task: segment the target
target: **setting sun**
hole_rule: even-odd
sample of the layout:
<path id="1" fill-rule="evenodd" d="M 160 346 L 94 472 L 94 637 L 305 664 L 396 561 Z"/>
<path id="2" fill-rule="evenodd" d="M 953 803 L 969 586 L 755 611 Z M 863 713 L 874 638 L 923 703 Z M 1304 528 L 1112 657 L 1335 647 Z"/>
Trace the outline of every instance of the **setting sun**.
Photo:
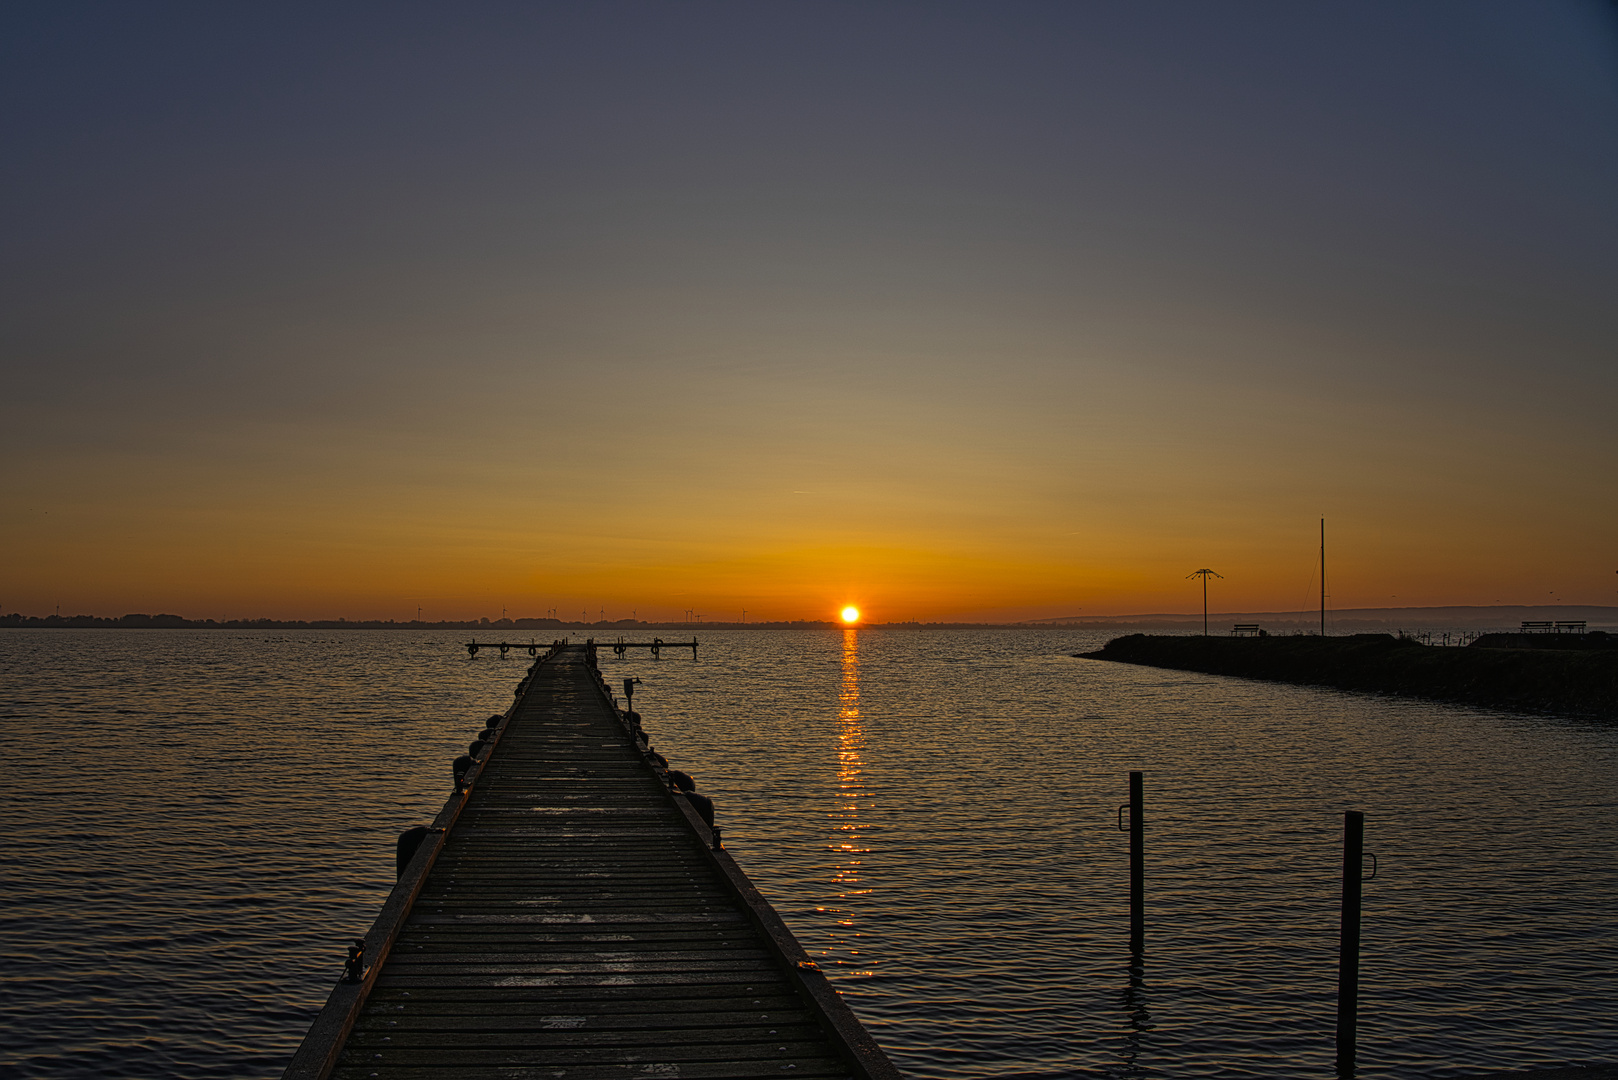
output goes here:
<path id="1" fill-rule="evenodd" d="M 841 612 L 841 617 L 844 622 L 848 624 L 856 623 L 860 618 L 860 611 L 855 606 L 847 606 Z"/>

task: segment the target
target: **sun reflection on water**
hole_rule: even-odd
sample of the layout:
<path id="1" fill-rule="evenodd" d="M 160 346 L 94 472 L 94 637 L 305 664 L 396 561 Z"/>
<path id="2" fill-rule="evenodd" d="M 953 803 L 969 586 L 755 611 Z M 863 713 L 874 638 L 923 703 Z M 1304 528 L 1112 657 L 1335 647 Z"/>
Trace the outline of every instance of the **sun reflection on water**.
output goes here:
<path id="1" fill-rule="evenodd" d="M 831 811 L 832 830 L 829 847 L 833 855 L 832 881 L 838 905 L 826 909 L 836 918 L 825 955 L 840 967 L 856 969 L 843 971 L 843 975 L 870 976 L 874 971 L 858 969 L 871 962 L 861 955 L 861 934 L 853 922 L 853 900 L 870 892 L 862 877 L 863 857 L 871 852 L 861 832 L 861 812 L 870 808 L 862 755 L 866 745 L 860 710 L 858 629 L 851 626 L 843 629 L 841 681 L 837 725 L 837 787 Z"/>

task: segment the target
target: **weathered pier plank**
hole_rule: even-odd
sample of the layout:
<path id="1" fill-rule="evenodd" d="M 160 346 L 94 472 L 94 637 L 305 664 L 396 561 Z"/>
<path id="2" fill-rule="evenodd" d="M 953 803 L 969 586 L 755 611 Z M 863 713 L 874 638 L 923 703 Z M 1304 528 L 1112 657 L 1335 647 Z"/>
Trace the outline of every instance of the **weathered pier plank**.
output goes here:
<path id="1" fill-rule="evenodd" d="M 285 1074 L 287 1080 L 545 1076 L 573 1080 L 638 1077 L 850 1077 L 897 1080 L 898 1073 L 684 798 L 676 795 L 603 689 L 586 646 L 568 646 L 536 661 L 516 702 L 467 778 L 469 790 L 450 799 L 365 942 L 372 963 L 359 984 L 340 984 Z"/>

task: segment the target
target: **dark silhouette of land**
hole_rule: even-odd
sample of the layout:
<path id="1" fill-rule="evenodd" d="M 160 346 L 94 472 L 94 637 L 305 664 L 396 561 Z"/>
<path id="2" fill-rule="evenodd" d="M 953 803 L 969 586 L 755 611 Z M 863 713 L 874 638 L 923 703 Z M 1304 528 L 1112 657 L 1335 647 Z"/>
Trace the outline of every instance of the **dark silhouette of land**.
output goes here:
<path id="1" fill-rule="evenodd" d="M 583 623 L 552 618 L 519 618 L 427 621 L 423 620 L 351 620 L 343 618 L 322 620 L 283 620 L 267 618 L 216 620 L 195 620 L 172 614 L 127 614 L 120 617 L 105 617 L 89 615 L 53 616 L 26 616 L 14 613 L 0 616 L 0 627 L 40 629 L 49 628 L 270 629 L 397 629 L 468 630 L 483 632 L 521 631 L 545 632 L 583 628 L 595 634 L 636 629 L 699 628 L 740 624 L 709 622 L 653 622 L 629 619 Z M 745 625 L 822 625 L 827 623 L 752 623 Z"/>
<path id="2" fill-rule="evenodd" d="M 513 639 L 532 637 L 543 639 L 553 632 L 583 633 L 606 640 L 614 635 L 643 629 L 694 631 L 721 628 L 844 626 L 837 620 L 811 620 L 727 622 L 716 620 L 694 621 L 652 621 L 628 619 L 587 622 L 560 620 L 553 618 L 518 618 L 426 621 L 422 620 L 282 620 L 266 618 L 218 620 L 195 620 L 172 614 L 128 614 L 118 617 L 79 615 L 29 616 L 15 613 L 0 615 L 0 628 L 247 629 L 280 630 L 321 629 L 370 629 L 467 630 L 482 634 L 506 634 Z M 859 623 L 863 626 L 907 627 L 935 629 L 965 628 L 978 629 L 1005 629 L 1027 624 L 1007 624 L 948 622 Z"/>
<path id="3" fill-rule="evenodd" d="M 14 613 L 0 614 L 0 628 L 260 629 L 267 630 L 329 629 L 383 629 L 462 630 L 522 637 L 542 637 L 560 631 L 604 638 L 643 629 L 695 631 L 739 627 L 842 627 L 839 620 L 647 620 L 629 619 L 586 621 L 545 618 L 519 618 L 448 620 L 304 619 L 243 618 L 237 619 L 192 619 L 172 613 L 152 614 L 136 613 L 113 617 L 84 614 L 33 616 Z M 1331 612 L 1332 627 L 1344 634 L 1401 629 L 1466 628 L 1471 632 L 1505 630 L 1527 620 L 1585 620 L 1590 625 L 1618 626 L 1618 607 L 1581 605 L 1525 606 L 1504 605 L 1489 607 L 1346 609 Z M 1158 614 L 1076 616 L 1009 622 L 955 621 L 923 621 L 860 622 L 861 627 L 937 629 L 1001 629 L 1028 628 L 1118 631 L 1140 628 L 1162 631 L 1202 629 L 1202 615 Z M 1307 630 L 1315 624 L 1310 613 L 1225 613 L 1211 615 L 1220 625 L 1229 620 L 1264 625 L 1271 633 Z"/>
<path id="4" fill-rule="evenodd" d="M 1618 636 L 1598 632 L 1563 636 L 1562 642 L 1541 641 L 1558 635 L 1487 635 L 1468 647 L 1431 647 L 1409 638 L 1385 634 L 1360 634 L 1338 637 L 1302 636 L 1228 637 L 1176 636 L 1135 634 L 1114 639 L 1098 651 L 1076 655 L 1089 658 L 1272 681 L 1325 686 L 1506 709 L 1618 719 Z M 1523 637 L 1537 639 L 1521 648 Z"/>
<path id="5" fill-rule="evenodd" d="M 1345 608 L 1328 610 L 1328 634 L 1343 634 L 1443 629 L 1448 630 L 1489 631 L 1513 628 L 1528 620 L 1584 620 L 1591 626 L 1618 627 L 1618 606 L 1570 604 L 1526 605 L 1488 605 L 1367 608 Z M 1198 612 L 1067 616 L 1054 619 L 1029 620 L 1030 625 L 1080 626 L 1106 630 L 1149 629 L 1162 632 L 1203 629 L 1202 614 Z M 1274 633 L 1316 632 L 1320 623 L 1317 611 L 1235 611 L 1209 612 L 1215 634 L 1235 623 L 1260 624 Z"/>

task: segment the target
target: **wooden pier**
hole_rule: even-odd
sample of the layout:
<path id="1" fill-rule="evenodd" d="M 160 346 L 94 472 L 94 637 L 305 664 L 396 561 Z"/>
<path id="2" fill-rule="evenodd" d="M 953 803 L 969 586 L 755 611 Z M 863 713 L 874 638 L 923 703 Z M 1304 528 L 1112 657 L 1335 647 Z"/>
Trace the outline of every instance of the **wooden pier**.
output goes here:
<path id="1" fill-rule="evenodd" d="M 862 1080 L 899 1080 L 900 1075 L 728 854 L 687 796 L 676 792 L 639 729 L 619 711 L 596 669 L 592 645 L 557 645 L 531 667 L 506 713 L 406 867 L 352 968 L 358 980 L 339 982 L 284 1075 L 285 1080 L 448 1080 L 455 1078 L 853 1077 Z"/>

